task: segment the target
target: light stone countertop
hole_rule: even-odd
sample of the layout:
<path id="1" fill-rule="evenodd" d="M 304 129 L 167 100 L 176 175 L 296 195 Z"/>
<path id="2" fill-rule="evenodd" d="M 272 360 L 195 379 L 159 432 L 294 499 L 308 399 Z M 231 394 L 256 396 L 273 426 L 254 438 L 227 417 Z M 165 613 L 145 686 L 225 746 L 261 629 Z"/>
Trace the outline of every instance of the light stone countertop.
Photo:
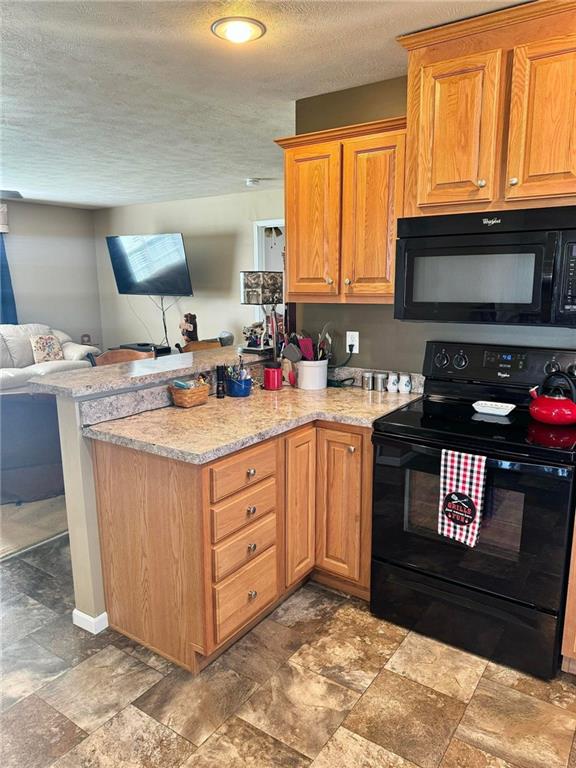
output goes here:
<path id="1" fill-rule="evenodd" d="M 307 391 L 285 387 L 279 391 L 255 390 L 249 398 L 218 398 L 211 396 L 206 404 L 189 409 L 168 407 L 84 428 L 83 434 L 87 437 L 195 464 L 203 464 L 297 427 L 319 420 L 370 428 L 376 419 L 422 396 L 417 394 L 406 395 L 383 392 L 366 392 L 359 388 L 332 388 L 316 391 Z"/>
<path id="2" fill-rule="evenodd" d="M 214 369 L 220 364 L 231 365 L 238 361 L 237 347 L 230 346 L 215 349 L 179 354 L 164 355 L 154 359 L 144 359 L 132 362 L 73 370 L 33 377 L 29 382 L 33 391 L 74 398 L 83 398 L 167 383 L 172 379 Z M 263 361 L 261 356 L 250 354 L 243 354 L 244 361 L 248 364 Z"/>

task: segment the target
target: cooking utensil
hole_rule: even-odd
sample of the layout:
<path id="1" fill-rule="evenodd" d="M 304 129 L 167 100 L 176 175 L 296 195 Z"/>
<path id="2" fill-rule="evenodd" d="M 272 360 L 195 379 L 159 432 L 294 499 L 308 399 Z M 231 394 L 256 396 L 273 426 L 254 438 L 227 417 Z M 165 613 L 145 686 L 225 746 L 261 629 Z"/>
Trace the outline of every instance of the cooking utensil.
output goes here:
<path id="1" fill-rule="evenodd" d="M 314 346 L 313 342 L 311 338 L 300 338 L 300 347 L 302 354 L 302 358 L 309 361 L 313 361 L 315 359 L 314 354 Z"/>
<path id="2" fill-rule="evenodd" d="M 299 362 L 303 357 L 301 349 L 293 343 L 290 343 L 285 346 L 283 353 L 283 356 L 290 361 L 294 363 Z"/>

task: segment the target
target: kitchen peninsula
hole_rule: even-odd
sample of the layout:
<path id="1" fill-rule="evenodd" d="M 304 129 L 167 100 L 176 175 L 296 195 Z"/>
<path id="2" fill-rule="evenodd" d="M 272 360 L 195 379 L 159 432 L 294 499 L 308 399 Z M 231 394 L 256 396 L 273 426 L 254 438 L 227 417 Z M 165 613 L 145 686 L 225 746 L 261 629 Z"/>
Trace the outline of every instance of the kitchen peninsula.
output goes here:
<path id="1" fill-rule="evenodd" d="M 158 371 L 153 360 L 139 363 L 138 380 L 143 389 L 134 388 L 134 369 L 110 365 L 102 381 L 97 371 L 87 372 L 85 381 L 52 377 L 37 387 L 57 393 L 61 415 L 72 402 L 78 415 L 75 429 L 86 458 L 92 459 L 95 502 L 93 523 L 98 528 L 104 584 L 106 623 L 185 667 L 198 672 L 309 577 L 367 599 L 369 586 L 372 457 L 371 428 L 374 420 L 419 396 L 366 392 L 356 387 L 312 392 L 288 388 L 275 392 L 256 391 L 250 398 L 210 398 L 206 405 L 183 410 L 159 403 L 166 390 L 167 363 Z M 194 363 L 179 378 L 215 364 L 197 353 Z M 83 563 L 75 571 L 76 582 L 84 577 Z"/>

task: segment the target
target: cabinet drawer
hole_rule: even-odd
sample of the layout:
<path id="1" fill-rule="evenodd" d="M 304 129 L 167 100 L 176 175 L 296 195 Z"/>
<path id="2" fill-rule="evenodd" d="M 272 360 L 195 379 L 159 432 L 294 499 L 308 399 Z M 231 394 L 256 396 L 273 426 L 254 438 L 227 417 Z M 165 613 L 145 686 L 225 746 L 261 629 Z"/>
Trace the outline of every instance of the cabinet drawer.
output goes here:
<path id="1" fill-rule="evenodd" d="M 210 485 L 211 501 L 215 502 L 256 483 L 276 472 L 276 446 L 274 442 L 269 442 L 250 450 L 223 460 L 210 469 Z"/>
<path id="2" fill-rule="evenodd" d="M 266 481 L 257 485 L 243 493 L 237 494 L 232 498 L 211 507 L 212 531 L 212 541 L 215 543 L 234 532 L 269 513 L 276 507 L 276 481 L 273 477 Z"/>
<path id="3" fill-rule="evenodd" d="M 253 561 L 276 541 L 276 514 L 269 514 L 263 519 L 246 527 L 236 534 L 213 548 L 213 580 L 217 582 L 249 562 Z"/>
<path id="4" fill-rule="evenodd" d="M 218 585 L 213 587 L 216 642 L 221 643 L 253 618 L 277 597 L 277 570 L 276 547 L 273 546 L 255 560 L 230 576 Z"/>

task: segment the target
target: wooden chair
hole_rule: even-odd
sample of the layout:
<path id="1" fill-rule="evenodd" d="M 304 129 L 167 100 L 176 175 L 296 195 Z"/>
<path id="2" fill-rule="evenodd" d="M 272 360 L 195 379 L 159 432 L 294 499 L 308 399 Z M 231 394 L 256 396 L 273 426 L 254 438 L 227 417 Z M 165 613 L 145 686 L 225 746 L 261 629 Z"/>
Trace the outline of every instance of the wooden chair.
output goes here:
<path id="1" fill-rule="evenodd" d="M 150 359 L 155 357 L 154 351 L 147 352 L 129 349 L 113 349 L 105 352 L 94 358 L 96 366 L 107 365 L 134 361 L 144 359 Z"/>
<path id="2" fill-rule="evenodd" d="M 217 339 L 208 340 L 190 341 L 186 345 L 182 346 L 180 344 L 176 344 L 176 346 L 181 353 L 191 352 L 196 351 L 203 350 L 220 348 L 222 343 Z"/>

